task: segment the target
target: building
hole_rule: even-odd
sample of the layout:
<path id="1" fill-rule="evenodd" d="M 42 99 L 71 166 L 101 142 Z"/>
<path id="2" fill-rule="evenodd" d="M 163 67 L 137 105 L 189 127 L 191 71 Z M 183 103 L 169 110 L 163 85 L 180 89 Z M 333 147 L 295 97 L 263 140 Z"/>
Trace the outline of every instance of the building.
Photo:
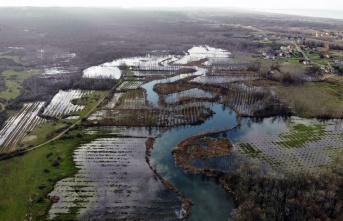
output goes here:
<path id="1" fill-rule="evenodd" d="M 270 59 L 275 60 L 276 58 L 277 57 L 273 54 L 267 54 L 265 58 L 268 59 Z"/>
<path id="2" fill-rule="evenodd" d="M 303 61 L 303 64 L 307 65 L 310 64 L 310 60 L 307 60 Z"/>

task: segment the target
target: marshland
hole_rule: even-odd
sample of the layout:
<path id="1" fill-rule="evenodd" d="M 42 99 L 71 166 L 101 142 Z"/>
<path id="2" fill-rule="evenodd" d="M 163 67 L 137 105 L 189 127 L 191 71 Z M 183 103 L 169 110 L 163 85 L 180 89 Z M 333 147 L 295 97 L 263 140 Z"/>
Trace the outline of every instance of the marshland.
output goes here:
<path id="1" fill-rule="evenodd" d="M 134 10 L 102 8 L 0 8 L 0 175 L 0 220 L 339 220 L 343 218 L 342 166 L 343 154 L 343 78 L 342 72 L 343 26 L 341 20 L 259 13 L 231 10 L 158 10 Z"/>

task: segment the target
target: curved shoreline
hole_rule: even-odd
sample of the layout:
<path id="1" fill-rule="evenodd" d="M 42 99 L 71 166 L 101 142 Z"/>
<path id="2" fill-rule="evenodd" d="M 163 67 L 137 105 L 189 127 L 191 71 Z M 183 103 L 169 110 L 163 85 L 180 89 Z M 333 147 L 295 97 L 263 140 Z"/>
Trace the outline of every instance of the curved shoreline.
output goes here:
<path id="1" fill-rule="evenodd" d="M 185 212 L 183 216 L 183 220 L 187 220 L 187 219 L 191 213 L 191 205 L 193 205 L 193 201 L 185 197 L 183 193 L 179 190 L 170 182 L 164 179 L 161 174 L 158 173 L 157 170 L 152 167 L 150 162 L 151 152 L 151 148 L 153 150 L 156 139 L 152 138 L 149 138 L 146 143 L 146 161 L 149 166 L 166 188 L 167 188 L 175 192 L 180 198 L 183 204 L 183 208 Z M 226 190 L 233 196 L 236 202 L 237 197 L 229 186 L 225 184 L 224 179 L 218 175 L 223 174 L 218 171 L 212 170 L 203 171 L 195 170 L 186 170 L 181 167 L 184 171 L 189 171 L 195 174 L 203 174 L 209 177 L 218 177 L 220 182 L 224 188 Z M 228 107 L 236 113 L 236 124 L 231 128 L 219 131 L 209 132 L 199 135 L 191 136 L 181 142 L 183 142 L 186 140 L 191 139 L 209 136 L 224 132 L 228 132 L 237 128 L 241 125 L 241 116 L 235 108 L 230 107 L 218 102 L 215 103 L 223 105 Z M 181 125 L 173 125 L 175 126 L 165 128 L 161 133 L 162 134 L 171 129 L 176 128 Z M 174 155 L 173 153 L 174 162 L 177 167 L 180 167 L 176 164 Z M 205 122 L 209 118 L 206 118 L 201 124 Z M 212 109 L 213 115 L 217 114 L 213 110 Z"/>
<path id="2" fill-rule="evenodd" d="M 191 204 L 193 204 L 191 200 L 186 198 L 172 183 L 166 180 L 151 166 L 150 161 L 150 150 L 153 149 L 153 145 L 155 140 L 154 138 L 149 138 L 146 142 L 146 154 L 145 158 L 147 163 L 150 168 L 158 178 L 161 182 L 167 189 L 171 190 L 177 194 L 179 196 L 182 203 L 182 209 L 186 212 L 182 214 L 182 219 L 185 221 L 186 221 L 188 217 L 190 214 L 190 208 Z"/>

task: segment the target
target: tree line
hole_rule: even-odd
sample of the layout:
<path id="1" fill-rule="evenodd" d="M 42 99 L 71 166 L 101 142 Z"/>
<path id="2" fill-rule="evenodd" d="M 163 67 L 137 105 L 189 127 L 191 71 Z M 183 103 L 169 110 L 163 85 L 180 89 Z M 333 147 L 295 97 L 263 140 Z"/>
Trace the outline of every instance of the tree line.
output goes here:
<path id="1" fill-rule="evenodd" d="M 234 220 L 249 220 L 253 221 L 266 220 L 283 220 L 287 221 L 304 220 L 343 220 L 343 214 L 343 158 L 341 154 L 328 168 L 319 172 L 305 172 L 277 174 L 269 169 L 264 167 L 258 163 L 245 162 L 239 168 L 239 172 L 225 174 L 225 181 L 232 187 L 234 192 L 237 197 L 238 206 L 233 212 L 233 216 Z"/>

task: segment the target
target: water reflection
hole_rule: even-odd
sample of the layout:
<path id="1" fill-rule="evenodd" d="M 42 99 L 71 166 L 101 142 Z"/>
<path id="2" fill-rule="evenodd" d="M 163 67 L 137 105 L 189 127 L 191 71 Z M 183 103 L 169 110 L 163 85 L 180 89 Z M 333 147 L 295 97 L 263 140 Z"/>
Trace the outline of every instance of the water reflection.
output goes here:
<path id="1" fill-rule="evenodd" d="M 206 120 L 203 124 L 194 126 L 178 127 L 167 131 L 157 138 L 152 153 L 151 159 L 151 164 L 155 166 L 158 173 L 162 175 L 162 177 L 175 185 L 186 197 L 191 199 L 194 204 L 191 209 L 192 212 L 188 220 L 227 220 L 234 205 L 233 199 L 221 185 L 217 185 L 214 179 L 210 179 L 204 183 L 201 175 L 188 175 L 180 168 L 175 167 L 174 160 L 170 150 L 183 140 L 189 137 L 211 131 L 219 131 L 234 127 L 236 123 L 236 115 L 228 108 L 223 108 L 221 104 L 214 103 L 212 107 L 215 113 L 212 118 Z"/>
<path id="2" fill-rule="evenodd" d="M 177 194 L 165 188 L 149 167 L 145 160 L 145 146 L 146 138 L 100 138 L 90 143 L 82 145 L 75 151 L 74 160 L 79 171 L 74 177 L 65 179 L 58 182 L 50 196 L 58 196 L 60 200 L 53 205 L 49 213 L 51 218 L 57 217 L 59 213 L 64 213 L 69 214 L 69 209 L 76 208 L 84 208 L 79 211 L 78 219 L 96 220 L 119 219 L 123 218 L 130 219 L 176 220 L 181 207 L 181 203 L 178 198 Z M 149 131 L 142 132 L 141 130 L 130 130 L 142 135 L 149 134 Z M 114 127 L 113 133 L 119 133 Z"/>

